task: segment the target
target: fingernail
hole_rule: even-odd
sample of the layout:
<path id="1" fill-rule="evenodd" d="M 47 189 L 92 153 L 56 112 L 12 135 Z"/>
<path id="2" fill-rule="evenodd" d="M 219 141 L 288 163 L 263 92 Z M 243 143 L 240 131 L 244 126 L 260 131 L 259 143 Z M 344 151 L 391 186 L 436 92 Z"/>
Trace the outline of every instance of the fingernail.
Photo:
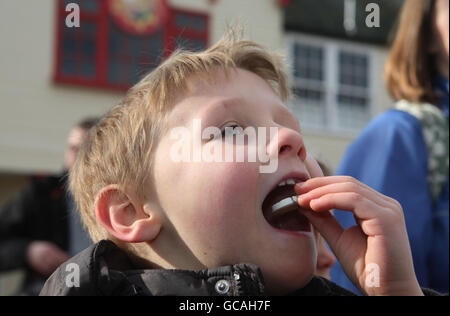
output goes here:
<path id="1" fill-rule="evenodd" d="M 299 182 L 301 183 L 296 183 L 294 187 L 294 188 L 296 191 L 300 191 L 305 185 L 304 182 Z"/>
<path id="2" fill-rule="evenodd" d="M 298 195 L 297 200 L 298 204 L 302 206 L 304 205 L 305 201 L 304 195 Z"/>

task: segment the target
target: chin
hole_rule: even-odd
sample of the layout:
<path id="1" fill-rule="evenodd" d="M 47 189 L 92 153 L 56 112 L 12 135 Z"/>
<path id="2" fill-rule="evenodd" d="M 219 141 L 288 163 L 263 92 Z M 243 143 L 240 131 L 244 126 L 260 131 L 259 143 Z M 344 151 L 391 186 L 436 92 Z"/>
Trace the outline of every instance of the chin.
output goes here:
<path id="1" fill-rule="evenodd" d="M 285 295 L 304 287 L 310 282 L 315 272 L 315 258 L 312 257 L 299 263 L 298 261 L 277 266 L 278 267 L 273 266 L 267 269 L 261 269 L 265 280 L 266 288 L 266 292 L 270 295 Z"/>

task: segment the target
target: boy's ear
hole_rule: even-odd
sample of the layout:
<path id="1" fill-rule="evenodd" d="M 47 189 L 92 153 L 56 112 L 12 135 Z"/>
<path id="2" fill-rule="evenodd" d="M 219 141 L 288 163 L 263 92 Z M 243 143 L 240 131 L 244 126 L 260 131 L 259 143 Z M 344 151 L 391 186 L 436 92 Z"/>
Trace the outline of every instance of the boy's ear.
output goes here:
<path id="1" fill-rule="evenodd" d="M 144 208 L 143 204 L 134 196 L 123 191 L 119 185 L 108 185 L 101 190 L 97 196 L 95 203 L 95 210 L 96 218 L 105 229 L 119 240 L 132 243 L 146 242 L 154 240 L 158 235 L 161 229 L 161 221 L 158 212 Z"/>

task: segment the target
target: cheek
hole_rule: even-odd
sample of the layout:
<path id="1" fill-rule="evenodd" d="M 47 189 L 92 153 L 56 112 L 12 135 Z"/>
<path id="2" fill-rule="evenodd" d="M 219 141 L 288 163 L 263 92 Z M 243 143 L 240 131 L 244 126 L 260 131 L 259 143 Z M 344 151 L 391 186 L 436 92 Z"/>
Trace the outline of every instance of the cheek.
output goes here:
<path id="1" fill-rule="evenodd" d="M 210 227 L 214 226 L 216 231 L 222 231 L 238 230 L 240 226 L 248 224 L 248 222 L 254 214 L 257 192 L 258 174 L 257 169 L 254 164 L 244 163 L 217 163 L 215 164 L 206 164 L 202 166 L 197 166 L 197 172 L 203 174 L 202 181 L 195 183 L 195 190 L 192 195 L 193 199 L 191 204 L 198 206 L 197 211 L 201 213 L 203 218 L 203 222 Z"/>
<path id="2" fill-rule="evenodd" d="M 255 235 L 255 217 L 258 174 L 251 165 L 245 163 L 225 164 L 214 166 L 203 166 L 203 172 L 209 175 L 206 182 L 202 183 L 193 195 L 194 199 L 190 205 L 194 216 L 185 220 L 190 228 L 185 235 L 190 237 L 200 253 L 208 255 L 203 261 L 209 266 L 223 265 L 228 262 L 238 262 L 243 255 L 242 250 L 249 249 L 249 236 Z"/>
<path id="3" fill-rule="evenodd" d="M 257 186 L 259 175 L 259 171 L 257 163 L 239 162 L 174 162 L 170 159 L 167 159 L 170 147 L 165 149 L 162 145 L 156 153 L 154 169 L 157 194 L 161 205 L 170 220 L 180 234 L 206 240 L 215 236 L 222 238 L 231 231 L 237 231 L 250 220 L 250 216 L 254 216 L 255 204 L 257 197 Z"/>
<path id="4" fill-rule="evenodd" d="M 253 166 L 246 163 L 187 163 L 183 167 L 179 166 L 174 168 L 175 173 L 178 177 L 177 181 L 171 181 L 178 192 L 176 199 L 162 199 L 166 213 L 176 232 L 176 236 L 183 241 L 200 261 L 207 266 L 219 266 L 229 262 L 237 262 L 241 252 L 236 249 L 247 249 L 245 238 L 251 232 L 255 222 L 255 206 L 258 174 Z"/>

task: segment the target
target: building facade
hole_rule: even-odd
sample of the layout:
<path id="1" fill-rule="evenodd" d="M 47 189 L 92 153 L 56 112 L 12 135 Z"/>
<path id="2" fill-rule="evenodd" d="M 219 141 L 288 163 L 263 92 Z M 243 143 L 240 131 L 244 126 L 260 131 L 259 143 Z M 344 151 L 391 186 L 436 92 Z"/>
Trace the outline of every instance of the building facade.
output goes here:
<path id="1" fill-rule="evenodd" d="M 0 36 L 2 43 L 0 66 L 0 204 L 25 183 L 28 175 L 59 172 L 62 168 L 66 137 L 72 126 L 83 117 L 102 114 L 121 100 L 127 88 L 155 66 L 174 49 L 181 46 L 196 49 L 204 48 L 218 40 L 230 24 L 242 24 L 249 38 L 271 49 L 286 54 L 293 97 L 288 104 L 299 119 L 308 149 L 332 168 L 336 168 L 346 147 L 371 118 L 391 105 L 383 84 L 382 71 L 387 52 L 386 37 L 401 1 L 309 0 L 197 0 L 135 1 L 138 9 L 145 10 L 138 6 L 149 2 L 148 15 L 138 23 L 131 24 L 121 5 L 131 1 L 72 0 L 2 0 L 0 4 Z M 381 28 L 369 28 L 362 23 L 368 15 L 363 4 L 377 3 L 381 9 Z M 67 27 L 76 20 L 70 20 L 70 6 L 75 2 L 80 8 L 80 27 Z M 353 24 L 354 28 L 348 32 L 348 26 Z"/>

